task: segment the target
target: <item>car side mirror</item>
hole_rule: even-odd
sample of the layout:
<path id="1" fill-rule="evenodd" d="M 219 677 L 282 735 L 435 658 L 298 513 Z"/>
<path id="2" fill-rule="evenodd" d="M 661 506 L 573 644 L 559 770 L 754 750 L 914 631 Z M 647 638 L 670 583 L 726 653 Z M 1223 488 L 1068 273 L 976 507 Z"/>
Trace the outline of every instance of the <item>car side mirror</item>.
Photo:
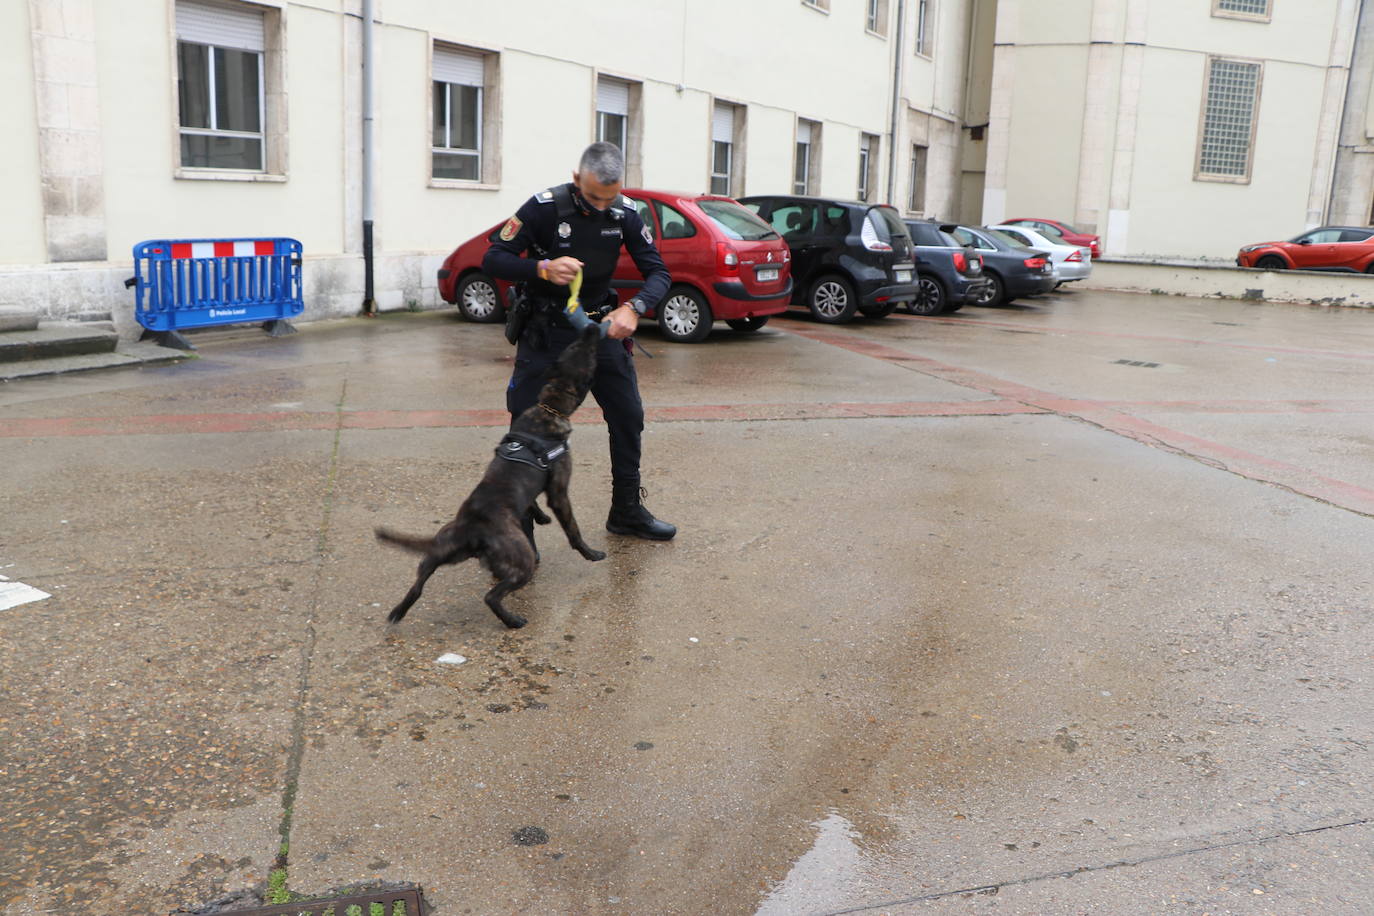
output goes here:
<path id="1" fill-rule="evenodd" d="M 1298 244 L 1303 245 L 1309 245 L 1312 243 L 1311 239 L 1304 238 L 1298 241 Z"/>

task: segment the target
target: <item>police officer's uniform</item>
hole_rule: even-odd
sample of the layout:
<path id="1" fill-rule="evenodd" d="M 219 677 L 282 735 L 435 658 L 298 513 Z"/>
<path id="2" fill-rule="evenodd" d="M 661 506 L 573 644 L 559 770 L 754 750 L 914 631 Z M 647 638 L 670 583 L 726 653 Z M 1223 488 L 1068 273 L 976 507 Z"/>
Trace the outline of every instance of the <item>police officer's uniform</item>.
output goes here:
<path id="1" fill-rule="evenodd" d="M 577 337 L 564 311 L 570 289 L 539 278 L 538 261 L 571 255 L 584 263 L 580 299 L 586 312 L 594 315 L 603 303 L 615 304 L 610 283 L 622 246 L 631 254 L 645 281 L 632 303 L 640 316 L 664 297 L 672 281 L 647 229 L 633 204 L 621 196 L 604 212 L 584 202 L 571 182 L 535 194 L 505 225 L 483 259 L 483 270 L 493 277 L 522 282 L 535 314 L 518 340 L 514 371 L 507 390 L 507 405 L 513 419 L 534 404 L 559 353 Z M 601 409 L 608 427 L 614 503 L 606 526 L 613 531 L 666 540 L 676 533 L 672 526 L 653 518 L 639 503 L 641 443 L 644 417 L 633 359 L 633 341 L 604 338 L 599 343 L 597 368 L 590 390 Z"/>

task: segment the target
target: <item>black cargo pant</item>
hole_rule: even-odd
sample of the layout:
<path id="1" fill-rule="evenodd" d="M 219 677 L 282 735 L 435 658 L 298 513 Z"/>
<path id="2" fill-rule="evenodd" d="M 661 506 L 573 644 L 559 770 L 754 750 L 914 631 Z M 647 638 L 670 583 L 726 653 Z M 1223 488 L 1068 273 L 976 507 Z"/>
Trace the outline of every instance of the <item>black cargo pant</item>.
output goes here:
<path id="1" fill-rule="evenodd" d="M 590 391 L 601 409 L 608 428 L 611 470 L 613 486 L 640 486 L 641 437 L 644 425 L 644 412 L 639 392 L 630 341 L 604 338 L 599 342 L 597 366 Z M 536 402 L 550 369 L 563 349 L 576 339 L 576 332 L 569 328 L 551 327 L 543 335 L 534 335 L 540 346 L 533 345 L 529 332 L 522 336 L 517 346 L 514 370 L 507 391 L 507 407 L 513 419 Z"/>

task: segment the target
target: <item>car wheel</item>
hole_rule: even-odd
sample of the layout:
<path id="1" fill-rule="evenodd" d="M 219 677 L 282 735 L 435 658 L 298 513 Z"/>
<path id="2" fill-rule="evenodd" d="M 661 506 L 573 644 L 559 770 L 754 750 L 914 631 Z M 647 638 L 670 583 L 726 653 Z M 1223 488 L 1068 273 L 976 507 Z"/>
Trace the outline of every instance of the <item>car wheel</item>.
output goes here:
<path id="1" fill-rule="evenodd" d="M 936 315 L 945 310 L 946 295 L 942 284 L 934 277 L 927 275 L 922 275 L 918 277 L 916 298 L 909 304 L 909 310 L 912 314 L 924 316 Z"/>
<path id="2" fill-rule="evenodd" d="M 991 306 L 1002 304 L 1005 296 L 1005 286 L 999 275 L 990 271 L 985 271 L 985 277 L 989 282 L 978 295 L 975 304 L 981 306 Z"/>
<path id="3" fill-rule="evenodd" d="M 713 319 L 707 303 L 697 291 L 685 286 L 677 286 L 672 288 L 663 302 L 659 305 L 656 313 L 660 330 L 664 337 L 671 341 L 681 343 L 695 343 L 705 338 L 711 329 Z"/>
<path id="4" fill-rule="evenodd" d="M 1364 273 L 1369 274 L 1374 274 L 1374 260 L 1364 269 Z"/>
<path id="5" fill-rule="evenodd" d="M 746 333 L 757 331 L 765 325 L 768 321 L 768 316 L 755 316 L 746 318 L 727 320 L 726 322 L 729 327 L 737 332 Z"/>
<path id="6" fill-rule="evenodd" d="M 1274 255 L 1267 255 L 1257 260 L 1255 267 L 1259 269 L 1272 270 L 1282 270 L 1287 268 L 1287 264 L 1281 257 Z"/>
<path id="7" fill-rule="evenodd" d="M 852 285 L 846 278 L 836 274 L 821 276 L 811 286 L 806 303 L 814 318 L 822 323 L 838 323 L 850 321 L 857 311 L 857 298 Z"/>
<path id="8" fill-rule="evenodd" d="M 461 280 L 455 297 L 457 306 L 461 315 L 468 320 L 481 323 L 493 323 L 504 319 L 504 311 L 496 285 L 490 277 L 479 272 L 469 274 Z"/>

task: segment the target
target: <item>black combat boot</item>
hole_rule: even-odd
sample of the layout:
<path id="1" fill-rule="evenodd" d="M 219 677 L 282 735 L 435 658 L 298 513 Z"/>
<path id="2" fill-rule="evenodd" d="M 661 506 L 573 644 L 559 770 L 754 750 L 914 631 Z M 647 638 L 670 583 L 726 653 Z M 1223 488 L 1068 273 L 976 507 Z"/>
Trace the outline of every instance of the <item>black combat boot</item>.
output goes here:
<path id="1" fill-rule="evenodd" d="M 675 535 L 677 530 L 675 526 L 657 519 L 641 503 L 641 497 L 648 494 L 641 487 L 636 485 L 613 485 L 613 499 L 606 525 L 607 530 L 616 534 L 634 536 L 651 540 L 671 540 Z"/>

